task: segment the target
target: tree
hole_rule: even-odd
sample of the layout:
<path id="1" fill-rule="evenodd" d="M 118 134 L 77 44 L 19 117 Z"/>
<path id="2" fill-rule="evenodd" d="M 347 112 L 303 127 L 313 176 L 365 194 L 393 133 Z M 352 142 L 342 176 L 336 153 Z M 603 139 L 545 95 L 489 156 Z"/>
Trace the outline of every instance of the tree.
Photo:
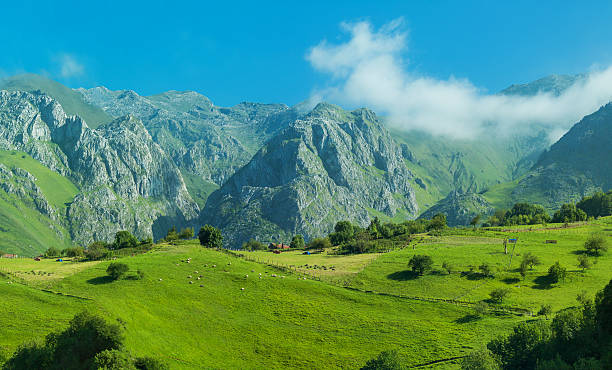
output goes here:
<path id="1" fill-rule="evenodd" d="M 399 370 L 403 368 L 396 350 L 390 351 L 384 351 L 380 353 L 377 357 L 368 361 L 365 366 L 360 369 L 363 370 Z"/>
<path id="2" fill-rule="evenodd" d="M 213 226 L 207 224 L 207 225 L 202 226 L 198 234 L 199 239 L 202 246 L 209 248 L 221 248 L 223 244 L 223 237 L 220 230 Z"/>
<path id="3" fill-rule="evenodd" d="M 331 248 L 332 247 L 331 243 L 328 238 L 315 238 L 308 243 L 306 247 L 307 249 L 323 251 L 327 248 Z"/>
<path id="4" fill-rule="evenodd" d="M 434 230 L 438 231 L 443 229 L 447 226 L 447 222 L 446 215 L 441 213 L 437 213 L 439 214 L 434 215 L 430 221 L 428 226 L 426 227 L 427 231 Z"/>
<path id="5" fill-rule="evenodd" d="M 608 334 L 608 335 L 612 334 L 612 279 L 602 291 L 598 292 L 595 297 L 596 317 L 597 324 L 601 331 Z"/>
<path id="6" fill-rule="evenodd" d="M 123 276 L 129 271 L 129 266 L 123 263 L 117 262 L 113 262 L 108 265 L 106 272 L 113 280 L 117 280 L 119 279 Z"/>
<path id="7" fill-rule="evenodd" d="M 54 247 L 50 247 L 45 251 L 44 256 L 47 258 L 53 258 L 61 256 L 61 251 L 58 249 Z"/>
<path id="8" fill-rule="evenodd" d="M 101 241 L 97 241 L 90 244 L 85 251 L 85 255 L 87 259 L 92 260 L 98 260 L 108 257 L 109 251 L 107 248 L 107 243 Z"/>
<path id="9" fill-rule="evenodd" d="M 544 306 L 543 304 L 538 312 L 538 315 L 542 316 L 542 315 L 546 317 L 547 320 L 552 313 L 552 306 L 549 304 L 545 304 Z"/>
<path id="10" fill-rule="evenodd" d="M 296 234 L 292 239 L 290 245 L 291 248 L 298 249 L 303 249 L 305 245 L 303 236 L 299 234 Z"/>
<path id="11" fill-rule="evenodd" d="M 521 264 L 523 266 L 529 266 L 530 269 L 533 270 L 533 267 L 541 264 L 541 262 L 539 258 L 530 252 L 529 252 L 524 255 L 523 256 Z"/>
<path id="12" fill-rule="evenodd" d="M 114 249 L 135 248 L 139 243 L 138 239 L 134 236 L 128 231 L 123 230 L 116 233 L 114 243 L 113 241 L 112 248 Z"/>
<path id="13" fill-rule="evenodd" d="M 548 275 L 551 280 L 552 283 L 557 283 L 560 281 L 565 280 L 566 274 L 567 273 L 566 268 L 562 267 L 559 263 L 558 261 L 550 267 L 548 271 Z"/>
<path id="14" fill-rule="evenodd" d="M 493 276 L 492 271 L 492 267 L 487 263 L 482 263 L 479 267 L 479 269 L 484 276 L 488 277 Z"/>
<path id="15" fill-rule="evenodd" d="M 376 216 L 370 223 L 370 224 L 367 228 L 367 230 L 374 239 L 378 239 L 382 236 L 380 231 L 379 230 L 381 226 L 380 221 Z"/>
<path id="16" fill-rule="evenodd" d="M 584 247 L 588 253 L 596 256 L 600 255 L 608 250 L 607 241 L 605 235 L 598 233 L 592 233 L 587 239 L 584 244 Z"/>
<path id="17" fill-rule="evenodd" d="M 461 370 L 497 370 L 501 368 L 498 361 L 491 352 L 491 351 L 486 348 L 476 351 L 471 352 L 468 356 L 464 357 L 461 362 Z"/>
<path id="18" fill-rule="evenodd" d="M 512 292 L 509 288 L 497 288 L 490 293 L 491 300 L 496 303 L 502 303 L 505 298 Z"/>
<path id="19" fill-rule="evenodd" d="M 568 204 L 563 204 L 559 210 L 554 213 L 552 220 L 552 222 L 557 223 L 561 223 L 581 221 L 585 221 L 587 218 L 587 214 L 582 210 L 576 207 L 575 203 L 570 203 Z"/>
<path id="20" fill-rule="evenodd" d="M 184 240 L 191 239 L 194 237 L 194 232 L 193 228 L 189 227 L 182 229 L 178 235 L 179 238 Z"/>
<path id="21" fill-rule="evenodd" d="M 449 262 L 445 261 L 444 261 L 442 265 L 442 268 L 447 271 L 449 275 L 451 274 L 454 269 L 454 268 Z"/>
<path id="22" fill-rule="evenodd" d="M 173 227 L 169 229 L 164 239 L 168 242 L 171 242 L 179 239 L 179 234 L 178 236 L 177 230 L 175 226 L 171 226 Z"/>
<path id="23" fill-rule="evenodd" d="M 408 267 L 412 269 L 413 272 L 421 276 L 426 272 L 431 270 L 433 265 L 433 260 L 431 256 L 425 255 L 414 255 L 408 263 Z"/>
<path id="24" fill-rule="evenodd" d="M 142 357 L 134 359 L 134 365 L 136 369 L 143 370 L 167 370 L 170 368 L 166 364 L 159 360 L 155 358 L 149 357 Z"/>
<path id="25" fill-rule="evenodd" d="M 480 317 L 483 316 L 487 313 L 489 309 L 489 305 L 485 302 L 484 301 L 480 301 L 476 303 L 473 308 L 476 315 Z"/>
<path id="26" fill-rule="evenodd" d="M 250 251 L 261 250 L 267 250 L 266 245 L 256 240 L 252 239 L 242 244 L 242 250 Z"/>
<path id="27" fill-rule="evenodd" d="M 583 273 L 586 269 L 588 269 L 592 266 L 591 262 L 587 256 L 583 254 L 578 256 L 578 263 L 577 267 L 582 268 Z"/>
<path id="28" fill-rule="evenodd" d="M 476 228 L 476 226 L 480 223 L 481 217 L 481 216 L 482 215 L 478 214 L 470 221 L 470 225 L 472 225 L 475 230 Z"/>
<path id="29" fill-rule="evenodd" d="M 84 255 L 84 249 L 81 247 L 74 247 L 72 248 L 67 248 L 62 251 L 62 254 L 68 257 L 83 257 Z"/>
<path id="30" fill-rule="evenodd" d="M 113 370 L 137 370 L 132 361 L 132 360 L 128 354 L 122 351 L 114 349 L 115 350 L 105 350 L 97 354 L 94 359 L 94 369 Z"/>

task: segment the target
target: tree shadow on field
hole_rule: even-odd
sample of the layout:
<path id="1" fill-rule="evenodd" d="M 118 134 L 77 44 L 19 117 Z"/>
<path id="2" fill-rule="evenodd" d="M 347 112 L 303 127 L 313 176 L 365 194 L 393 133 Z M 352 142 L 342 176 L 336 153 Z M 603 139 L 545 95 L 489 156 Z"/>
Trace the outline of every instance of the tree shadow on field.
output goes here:
<path id="1" fill-rule="evenodd" d="M 516 284 L 520 282 L 521 280 L 519 278 L 515 277 L 509 277 L 507 278 L 501 280 L 501 281 L 507 284 Z"/>
<path id="2" fill-rule="evenodd" d="M 481 318 L 480 316 L 473 314 L 468 314 L 464 316 L 455 320 L 456 323 L 461 324 L 468 323 L 480 320 Z"/>
<path id="3" fill-rule="evenodd" d="M 87 283 L 95 285 L 99 285 L 106 284 L 110 283 L 114 281 L 110 276 L 101 276 L 87 280 Z"/>
<path id="4" fill-rule="evenodd" d="M 572 254 L 577 255 L 590 255 L 587 250 L 583 249 L 579 250 L 575 250 L 571 252 Z"/>
<path id="5" fill-rule="evenodd" d="M 406 270 L 402 271 L 398 271 L 387 275 L 387 278 L 393 280 L 398 281 L 402 281 L 413 280 L 417 278 L 418 278 L 418 274 L 410 270 Z"/>
<path id="6" fill-rule="evenodd" d="M 535 279 L 533 283 L 537 284 L 532 287 L 534 289 L 538 289 L 542 290 L 545 289 L 551 289 L 553 288 L 552 284 L 554 284 L 554 283 L 553 279 L 549 276 L 547 275 L 543 275 L 545 276 L 540 276 Z"/>

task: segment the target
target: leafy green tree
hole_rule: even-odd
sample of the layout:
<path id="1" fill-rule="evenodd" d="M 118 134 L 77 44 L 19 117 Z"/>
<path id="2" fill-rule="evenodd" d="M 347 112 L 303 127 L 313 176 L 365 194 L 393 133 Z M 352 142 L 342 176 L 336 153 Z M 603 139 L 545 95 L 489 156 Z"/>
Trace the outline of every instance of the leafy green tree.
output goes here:
<path id="1" fill-rule="evenodd" d="M 194 237 L 194 229 L 190 227 L 188 227 L 183 229 L 182 229 L 178 235 L 179 238 L 184 240 L 191 239 Z"/>
<path id="2" fill-rule="evenodd" d="M 380 231 L 381 226 L 380 221 L 376 216 L 373 220 L 371 220 L 370 224 L 366 229 L 374 239 L 379 239 L 382 235 Z"/>
<path id="3" fill-rule="evenodd" d="M 51 368 L 53 361 L 53 354 L 52 350 L 43 344 L 35 342 L 28 342 L 19 346 L 12 356 L 4 363 L 3 370 L 17 370 L 40 369 L 46 369 Z"/>
<path id="4" fill-rule="evenodd" d="M 107 249 L 108 244 L 102 241 L 97 241 L 90 244 L 85 251 L 85 255 L 87 259 L 92 260 L 98 260 L 106 258 L 109 253 L 108 247 Z"/>
<path id="5" fill-rule="evenodd" d="M 568 204 L 563 204 L 559 210 L 554 213 L 552 220 L 552 222 L 559 223 L 565 223 L 570 222 L 583 221 L 587 220 L 587 214 L 582 210 L 576 207 L 575 203 L 570 203 Z"/>
<path id="6" fill-rule="evenodd" d="M 482 215 L 478 214 L 470 221 L 470 225 L 472 225 L 475 230 L 476 228 L 476 226 L 480 223 L 481 217 L 481 216 Z"/>
<path id="7" fill-rule="evenodd" d="M 415 273 L 422 276 L 426 272 L 430 271 L 433 266 L 433 260 L 431 256 L 425 255 L 415 255 L 409 260 L 408 267 Z"/>
<path id="8" fill-rule="evenodd" d="M 480 301 L 476 303 L 473 308 L 476 315 L 480 317 L 485 315 L 488 311 L 489 310 L 489 306 L 486 302 L 482 301 Z"/>
<path id="9" fill-rule="evenodd" d="M 131 358 L 126 352 L 115 349 L 110 350 L 105 350 L 97 354 L 94 359 L 94 369 L 103 370 L 136 370 Z"/>
<path id="10" fill-rule="evenodd" d="M 503 301 L 511 292 L 512 291 L 508 288 L 498 288 L 494 290 L 490 293 L 490 297 L 493 302 L 498 303 L 503 303 Z"/>
<path id="11" fill-rule="evenodd" d="M 568 309 L 560 312 L 553 318 L 551 328 L 555 338 L 560 341 L 567 343 L 576 338 L 582 327 L 583 319 L 582 311 L 578 309 Z"/>
<path id="12" fill-rule="evenodd" d="M 141 357 L 135 359 L 134 362 L 135 367 L 140 370 L 168 370 L 169 368 L 166 364 L 158 359 L 150 357 Z"/>
<path id="13" fill-rule="evenodd" d="M 306 249 L 323 251 L 324 250 L 332 247 L 331 243 L 328 238 L 316 238 L 312 240 L 307 244 Z"/>
<path id="14" fill-rule="evenodd" d="M 265 250 L 268 248 L 264 244 L 256 240 L 252 239 L 242 244 L 242 250 L 250 251 L 261 250 Z"/>
<path id="15" fill-rule="evenodd" d="M 545 316 L 547 320 L 552 313 L 552 306 L 549 304 L 545 304 L 544 306 L 543 304 L 538 312 L 538 315 L 543 316 Z"/>
<path id="16" fill-rule="evenodd" d="M 589 261 L 589 257 L 583 254 L 578 256 L 578 264 L 577 266 L 582 269 L 583 272 L 587 269 L 591 268 L 592 265 L 590 259 Z"/>
<path id="17" fill-rule="evenodd" d="M 113 262 L 108 265 L 106 272 L 113 280 L 117 280 L 124 276 L 129 270 L 129 266 L 123 263 L 117 262 Z"/>
<path id="18" fill-rule="evenodd" d="M 290 246 L 290 247 L 296 249 L 303 249 L 305 245 L 303 236 L 299 234 L 298 234 L 294 236 L 293 237 L 291 241 Z"/>
<path id="19" fill-rule="evenodd" d="M 449 275 L 453 272 L 454 268 L 450 262 L 444 261 L 442 264 L 442 268 L 447 271 L 447 272 Z"/>
<path id="20" fill-rule="evenodd" d="M 479 267 L 479 269 L 481 272 L 485 277 L 489 277 L 493 276 L 493 268 L 487 263 L 482 263 Z"/>
<path id="21" fill-rule="evenodd" d="M 584 244 L 584 247 L 588 253 L 593 255 L 598 256 L 602 254 L 608 250 L 607 241 L 605 235 L 598 233 L 592 233 L 587 239 Z"/>
<path id="22" fill-rule="evenodd" d="M 534 266 L 541 265 L 541 262 L 539 258 L 530 252 L 529 252 L 522 256 L 521 266 L 528 266 L 532 271 L 534 267 Z"/>
<path id="23" fill-rule="evenodd" d="M 175 226 L 171 226 L 173 227 L 169 229 L 164 239 L 168 242 L 171 242 L 179 239 L 179 234 L 178 236 L 177 230 Z"/>
<path id="24" fill-rule="evenodd" d="M 489 349 L 485 348 L 484 349 L 476 351 L 471 352 L 468 356 L 464 357 L 461 362 L 461 370 L 497 370 L 501 369 L 500 365 Z"/>
<path id="25" fill-rule="evenodd" d="M 84 255 L 84 249 L 81 247 L 73 247 L 71 248 L 67 248 L 62 251 L 62 254 L 68 257 L 83 257 Z"/>
<path id="26" fill-rule="evenodd" d="M 391 351 L 384 351 L 380 353 L 377 357 L 368 361 L 365 366 L 360 369 L 362 370 L 398 370 L 403 369 L 401 362 L 397 353 L 397 351 L 393 350 Z"/>
<path id="27" fill-rule="evenodd" d="M 44 256 L 47 258 L 51 258 L 60 257 L 61 255 L 61 251 L 58 249 L 54 247 L 50 247 L 45 251 Z"/>
<path id="28" fill-rule="evenodd" d="M 499 359 L 504 369 L 530 369 L 535 367 L 539 358 L 541 357 L 552 335 L 549 325 L 543 320 L 535 320 L 537 321 L 526 323 L 522 323 L 515 327 L 512 333 L 505 337 L 499 337 L 491 341 L 487 346 L 494 356 Z"/>
<path id="29" fill-rule="evenodd" d="M 435 230 L 438 231 L 444 229 L 447 225 L 447 219 L 445 214 L 439 213 L 435 215 L 434 215 L 430 221 L 427 227 L 427 231 Z"/>
<path id="30" fill-rule="evenodd" d="M 582 210 L 590 217 L 601 217 L 608 216 L 612 215 L 612 190 L 606 193 L 600 192 L 596 193 L 591 196 L 584 197 L 581 201 L 577 203 L 576 207 Z"/>
<path id="31" fill-rule="evenodd" d="M 112 248 L 114 249 L 135 248 L 139 243 L 138 239 L 134 236 L 128 231 L 123 230 L 116 233 L 114 243 L 113 241 Z"/>
<path id="32" fill-rule="evenodd" d="M 596 318 L 597 324 L 600 330 L 608 335 L 612 335 L 612 279 L 602 291 L 598 292 L 595 298 Z"/>
<path id="33" fill-rule="evenodd" d="M 208 248 L 221 248 L 223 245 L 223 237 L 220 230 L 213 226 L 207 224 L 202 227 L 201 228 L 198 235 L 201 245 Z"/>
<path id="34" fill-rule="evenodd" d="M 550 267 L 548 271 L 548 275 L 550 278 L 552 283 L 557 283 L 560 281 L 566 280 L 565 279 L 567 272 L 566 268 L 562 267 L 559 263 L 558 261 Z"/>

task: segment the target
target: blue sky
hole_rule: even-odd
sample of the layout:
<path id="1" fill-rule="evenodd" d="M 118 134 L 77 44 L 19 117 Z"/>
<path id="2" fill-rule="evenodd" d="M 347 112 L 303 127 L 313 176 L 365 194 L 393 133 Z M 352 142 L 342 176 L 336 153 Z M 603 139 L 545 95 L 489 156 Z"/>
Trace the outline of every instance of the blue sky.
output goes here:
<path id="1" fill-rule="evenodd" d="M 368 21 L 374 31 L 398 18 L 404 19 L 400 28 L 405 36 L 405 47 L 399 51 L 403 65 L 414 74 L 447 81 L 450 76 L 468 80 L 477 88 L 495 92 L 513 83 L 522 83 L 553 73 L 578 73 L 612 64 L 612 3 L 604 1 L 585 4 L 576 2 L 492 1 L 332 1 L 166 2 L 12 2 L 3 5 L 0 27 L 0 74 L 10 75 L 22 72 L 43 73 L 71 87 L 104 85 L 112 89 L 132 89 L 145 96 L 168 90 L 194 90 L 209 96 L 217 105 L 231 105 L 244 101 L 297 103 L 335 83 L 332 75 L 313 67 L 306 55 L 325 39 L 330 45 L 345 42 L 351 36 L 341 29 L 340 23 Z"/>

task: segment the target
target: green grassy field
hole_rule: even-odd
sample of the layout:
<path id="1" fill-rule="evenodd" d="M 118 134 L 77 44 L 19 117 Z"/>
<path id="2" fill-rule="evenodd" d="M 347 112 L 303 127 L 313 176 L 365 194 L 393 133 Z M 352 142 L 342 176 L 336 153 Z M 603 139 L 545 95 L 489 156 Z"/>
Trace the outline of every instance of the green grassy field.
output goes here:
<path id="1" fill-rule="evenodd" d="M 72 314 L 84 309 L 96 310 L 125 328 L 127 349 L 135 356 L 160 356 L 175 369 L 222 368 L 357 368 L 384 349 L 397 349 L 406 365 L 412 366 L 465 355 L 497 335 L 508 332 L 517 322 L 534 319 L 528 315 L 492 313 L 476 319 L 469 304 L 455 304 L 427 300 L 433 298 L 455 299 L 474 302 L 486 298 L 494 287 L 510 287 L 513 293 L 503 305 L 533 310 L 548 302 L 556 310 L 576 305 L 575 296 L 584 289 L 591 295 L 612 279 L 612 251 L 598 258 L 598 263 L 585 273 L 577 270 L 575 251 L 580 250 L 585 237 L 595 230 L 612 235 L 612 217 L 585 225 L 553 230 L 519 227 L 511 231 L 455 230 L 450 235 L 424 238 L 417 246 L 381 254 L 341 256 L 326 253 L 305 255 L 295 251 L 276 254 L 265 252 L 244 253 L 249 260 L 232 254 L 201 248 L 195 240 L 175 246 L 161 245 L 146 254 L 120 259 L 131 267 L 130 275 L 141 269 L 146 276 L 141 280 L 109 281 L 104 272 L 109 262 L 87 263 L 0 259 L 0 295 L 0 311 L 9 325 L 0 326 L 0 346 L 12 351 L 23 341 L 42 337 L 48 332 L 64 328 Z M 487 262 L 499 268 L 494 279 L 469 278 L 458 273 L 435 272 L 416 279 L 406 272 L 408 259 L 415 253 L 432 255 L 437 271 L 444 260 L 452 261 L 457 271 L 467 270 L 467 266 Z M 530 271 L 524 282 L 514 270 L 521 258 L 517 255 L 508 269 L 509 255 L 504 254 L 501 238 L 515 236 L 520 240 L 514 253 L 534 252 L 544 263 Z M 570 270 L 567 281 L 547 287 L 539 280 L 550 264 L 558 260 Z M 458 368 L 455 362 L 442 362 L 437 368 Z M 295 267 L 297 271 L 275 268 L 267 263 Z M 557 239 L 558 244 L 544 244 L 545 239 Z M 339 279 L 346 281 L 349 289 L 337 284 Z M 306 266 L 327 266 L 326 271 Z M 51 272 L 51 277 L 41 276 L 41 271 Z"/>
<path id="2" fill-rule="evenodd" d="M 9 253 L 15 253 L 27 255 L 35 255 L 53 246 L 61 249 L 70 246 L 69 234 L 59 220 L 52 220 L 23 202 L 21 198 L 14 194 L 9 194 L 0 188 L 0 250 Z M 36 178 L 35 183 L 41 190 L 44 196 L 59 215 L 65 215 L 67 204 L 72 201 L 78 190 L 70 180 L 48 169 L 26 154 L 21 152 L 0 150 L 0 162 L 8 168 L 20 168 L 26 170 Z M 53 230 L 58 229 L 64 234 L 62 238 Z"/>

